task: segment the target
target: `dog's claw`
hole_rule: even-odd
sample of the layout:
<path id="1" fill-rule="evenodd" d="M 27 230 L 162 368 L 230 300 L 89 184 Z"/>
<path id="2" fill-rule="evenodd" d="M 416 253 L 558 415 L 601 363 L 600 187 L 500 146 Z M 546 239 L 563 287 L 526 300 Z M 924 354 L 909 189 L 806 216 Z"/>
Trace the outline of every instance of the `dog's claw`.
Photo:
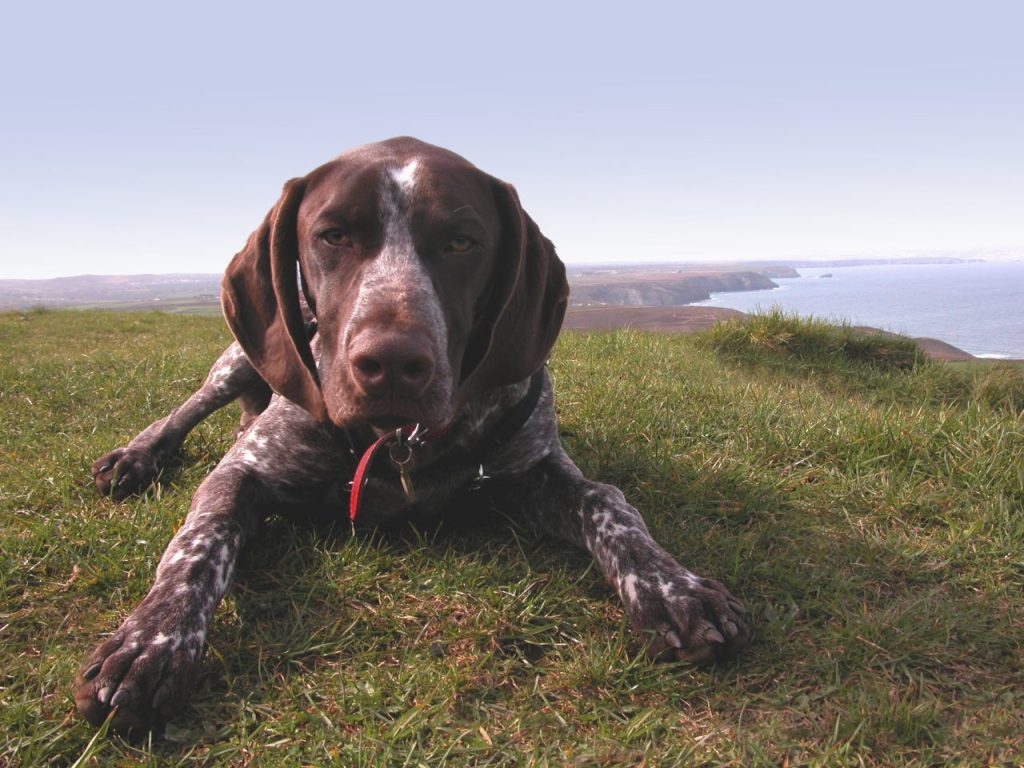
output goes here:
<path id="1" fill-rule="evenodd" d="M 112 731 L 127 735 L 161 731 L 167 719 L 185 706 L 195 677 L 202 648 L 197 639 L 190 647 L 178 647 L 166 638 L 198 635 L 196 631 L 165 619 L 181 607 L 176 603 L 156 602 L 151 605 L 144 602 L 115 633 L 96 649 L 74 683 L 74 697 L 77 710 L 82 717 L 97 727 L 109 718 Z"/>
<path id="2" fill-rule="evenodd" d="M 155 709 L 160 709 L 163 704 L 168 700 L 171 694 L 170 688 L 165 683 L 157 689 L 153 697 L 152 706 Z"/>
<path id="3" fill-rule="evenodd" d="M 116 501 L 120 501 L 135 493 L 141 492 L 154 482 L 166 458 L 162 452 L 143 446 L 118 448 L 99 458 L 92 466 L 91 471 L 96 487 L 102 494 L 110 496 Z"/>
<path id="4" fill-rule="evenodd" d="M 746 643 L 749 635 L 740 611 L 735 609 L 739 604 L 723 585 L 715 581 L 698 577 L 688 572 L 666 555 L 647 558 L 658 567 L 646 572 L 632 573 L 623 579 L 622 595 L 632 626 L 650 637 L 646 650 L 650 657 L 659 660 L 684 660 L 700 666 L 727 659 Z"/>

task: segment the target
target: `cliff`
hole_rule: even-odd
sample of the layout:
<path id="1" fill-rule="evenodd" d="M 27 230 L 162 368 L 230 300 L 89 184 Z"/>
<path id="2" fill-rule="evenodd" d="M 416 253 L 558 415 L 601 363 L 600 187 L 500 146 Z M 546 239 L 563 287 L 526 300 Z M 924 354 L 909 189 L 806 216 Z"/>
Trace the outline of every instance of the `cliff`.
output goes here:
<path id="1" fill-rule="evenodd" d="M 748 291 L 776 288 L 776 284 L 768 277 L 753 271 L 729 272 L 672 276 L 657 280 L 611 280 L 599 283 L 571 281 L 570 303 L 575 305 L 602 304 L 640 306 L 678 306 L 705 300 L 714 292 Z"/>

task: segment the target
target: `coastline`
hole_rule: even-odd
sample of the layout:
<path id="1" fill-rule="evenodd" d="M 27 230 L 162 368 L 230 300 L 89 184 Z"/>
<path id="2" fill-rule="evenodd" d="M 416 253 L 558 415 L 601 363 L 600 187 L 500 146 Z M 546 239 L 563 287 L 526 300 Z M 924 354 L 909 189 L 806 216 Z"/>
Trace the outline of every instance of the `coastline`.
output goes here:
<path id="1" fill-rule="evenodd" d="M 1008 360 L 1024 358 L 1024 325 L 1018 323 L 1020 286 L 1024 286 L 1024 261 L 989 261 L 948 264 L 924 263 L 801 269 L 799 278 L 778 280 L 779 289 L 738 293 L 718 293 L 701 305 L 754 313 L 774 307 L 786 313 L 883 329 L 908 337 L 926 337 L 940 339 L 981 359 Z"/>

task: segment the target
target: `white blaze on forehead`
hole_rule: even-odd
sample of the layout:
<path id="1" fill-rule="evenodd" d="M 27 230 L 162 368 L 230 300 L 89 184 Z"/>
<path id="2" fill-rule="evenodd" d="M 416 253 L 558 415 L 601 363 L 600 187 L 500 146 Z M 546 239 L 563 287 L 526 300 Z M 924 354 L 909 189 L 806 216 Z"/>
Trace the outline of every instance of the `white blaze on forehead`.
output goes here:
<path id="1" fill-rule="evenodd" d="M 402 194 L 407 195 L 412 191 L 415 182 L 415 178 L 418 167 L 418 160 L 412 160 L 401 168 L 392 168 L 390 171 L 390 177 L 396 182 Z"/>
<path id="2" fill-rule="evenodd" d="M 384 246 L 381 257 L 411 257 L 415 255 L 410 227 L 409 214 L 419 161 L 413 160 L 401 167 L 390 167 L 380 185 L 380 203 L 384 226 Z"/>

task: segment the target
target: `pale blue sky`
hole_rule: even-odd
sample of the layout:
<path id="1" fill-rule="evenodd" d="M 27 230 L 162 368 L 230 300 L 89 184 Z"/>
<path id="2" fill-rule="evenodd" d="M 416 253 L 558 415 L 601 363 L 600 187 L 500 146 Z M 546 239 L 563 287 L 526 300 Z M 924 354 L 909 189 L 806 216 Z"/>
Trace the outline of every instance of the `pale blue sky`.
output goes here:
<path id="1" fill-rule="evenodd" d="M 525 205 L 568 262 L 750 259 L 945 250 L 1024 249 L 1024 2 L 852 2 L 498 3 L 194 3 L 20 3 L 5 10 L 0 38 L 0 260 L 0 277 L 45 277 L 86 273 L 219 272 L 273 203 L 284 180 L 307 171 L 348 147 L 397 134 L 411 134 L 456 150 L 486 170 L 516 184 Z"/>

